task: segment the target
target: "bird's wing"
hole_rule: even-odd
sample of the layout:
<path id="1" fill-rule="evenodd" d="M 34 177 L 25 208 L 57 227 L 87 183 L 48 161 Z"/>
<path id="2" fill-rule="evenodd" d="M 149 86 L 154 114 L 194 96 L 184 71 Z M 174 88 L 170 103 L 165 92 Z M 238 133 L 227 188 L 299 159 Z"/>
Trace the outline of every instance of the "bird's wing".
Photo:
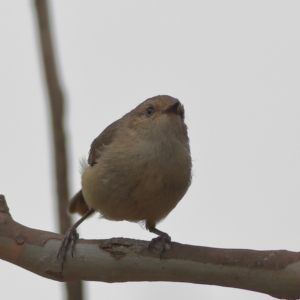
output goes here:
<path id="1" fill-rule="evenodd" d="M 92 142 L 91 147 L 89 154 L 88 161 L 89 165 L 92 166 L 96 164 L 98 159 L 101 157 L 101 153 L 106 145 L 111 144 L 115 136 L 117 128 L 118 128 L 120 120 L 117 120 L 106 128 L 96 139 Z M 81 189 L 69 202 L 68 211 L 70 213 L 78 213 L 83 216 L 89 209 L 89 208 L 84 199 L 83 194 Z"/>
<path id="2" fill-rule="evenodd" d="M 104 149 L 104 147 L 112 143 L 116 134 L 117 129 L 120 124 L 121 118 L 110 125 L 92 142 L 89 154 L 88 161 L 89 165 L 92 166 L 96 164 L 100 156 L 101 158 L 101 153 Z"/>

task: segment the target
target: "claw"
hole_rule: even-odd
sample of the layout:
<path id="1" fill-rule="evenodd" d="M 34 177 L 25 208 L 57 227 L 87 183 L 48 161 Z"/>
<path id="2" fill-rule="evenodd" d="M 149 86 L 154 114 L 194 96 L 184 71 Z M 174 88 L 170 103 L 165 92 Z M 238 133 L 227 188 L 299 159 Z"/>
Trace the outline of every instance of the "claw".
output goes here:
<path id="1" fill-rule="evenodd" d="M 164 234 L 152 239 L 150 243 L 149 242 L 148 250 L 152 252 L 155 251 L 159 251 L 160 253 L 160 259 L 162 259 L 162 255 L 165 251 L 167 249 L 171 247 L 171 238 L 168 234 Z M 169 245 L 168 246 L 168 247 L 165 246 Z"/>
<path id="2" fill-rule="evenodd" d="M 71 252 L 72 258 L 74 252 L 76 241 L 77 240 L 79 236 L 76 230 L 77 227 L 89 216 L 95 212 L 94 209 L 90 208 L 81 219 L 80 219 L 68 229 L 62 241 L 57 255 L 57 259 L 61 260 L 62 265 L 62 269 L 63 271 L 63 266 L 66 259 L 66 256 L 68 248 L 71 242 Z"/>
<path id="3" fill-rule="evenodd" d="M 78 234 L 76 230 L 76 228 L 70 227 L 67 231 L 62 241 L 57 255 L 57 259 L 59 259 L 62 263 L 62 268 L 66 258 L 67 251 L 68 249 L 71 242 L 71 254 L 73 258 L 73 256 L 74 250 L 76 242 L 76 241 L 78 238 Z"/>

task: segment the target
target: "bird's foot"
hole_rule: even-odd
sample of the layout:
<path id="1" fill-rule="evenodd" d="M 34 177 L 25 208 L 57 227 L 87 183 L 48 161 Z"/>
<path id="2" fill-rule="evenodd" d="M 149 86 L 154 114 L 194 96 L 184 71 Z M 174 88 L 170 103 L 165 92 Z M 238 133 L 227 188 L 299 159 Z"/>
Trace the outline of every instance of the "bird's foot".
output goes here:
<path id="1" fill-rule="evenodd" d="M 165 251 L 166 249 L 170 249 L 171 247 L 171 238 L 168 234 L 164 233 L 163 234 L 157 237 L 152 239 L 150 243 L 149 242 L 148 250 L 152 252 L 159 252 L 160 255 L 160 259 L 162 259 L 162 255 Z"/>
<path id="2" fill-rule="evenodd" d="M 57 259 L 61 261 L 62 265 L 62 269 L 63 267 L 63 265 L 66 259 L 67 250 L 68 250 L 70 243 L 71 245 L 71 254 L 73 258 L 73 255 L 76 241 L 77 240 L 79 236 L 76 230 L 76 227 L 70 227 L 67 231 L 62 241 L 57 255 Z"/>

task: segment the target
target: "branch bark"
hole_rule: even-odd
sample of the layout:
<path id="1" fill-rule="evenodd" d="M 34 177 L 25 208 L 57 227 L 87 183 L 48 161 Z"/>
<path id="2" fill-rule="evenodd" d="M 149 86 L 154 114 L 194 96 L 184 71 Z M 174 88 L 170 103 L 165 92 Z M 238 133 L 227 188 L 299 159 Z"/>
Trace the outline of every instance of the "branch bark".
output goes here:
<path id="1" fill-rule="evenodd" d="M 47 0 L 35 0 L 36 16 L 37 14 L 39 36 L 46 80 L 49 98 L 49 103 L 51 108 L 52 126 L 53 139 L 55 162 L 56 186 L 59 221 L 60 232 L 64 234 L 71 225 L 70 217 L 66 214 L 69 199 L 68 182 L 68 170 L 66 150 L 66 137 L 64 127 L 64 99 L 57 71 L 55 55 L 53 47 L 53 43 Z M 81 282 L 72 282 L 67 284 L 68 299 L 73 300 L 83 300 L 83 291 Z"/>
<path id="2" fill-rule="evenodd" d="M 79 239 L 76 244 L 74 258 L 68 254 L 63 270 L 60 262 L 55 258 L 63 235 L 28 228 L 14 221 L 9 212 L 4 196 L 0 195 L 0 258 L 26 269 L 39 275 L 53 280 L 62 281 L 84 280 L 110 282 L 145 281 L 161 281 L 184 282 L 214 285 L 244 289 L 264 293 L 280 299 L 291 299 L 300 298 L 300 253 L 282 250 L 266 251 L 259 251 L 239 249 L 221 249 L 187 245 L 172 242 L 172 248 L 165 251 L 161 260 L 158 252 L 150 252 L 148 248 L 149 242 L 145 241 L 117 238 L 106 240 L 87 240 Z"/>

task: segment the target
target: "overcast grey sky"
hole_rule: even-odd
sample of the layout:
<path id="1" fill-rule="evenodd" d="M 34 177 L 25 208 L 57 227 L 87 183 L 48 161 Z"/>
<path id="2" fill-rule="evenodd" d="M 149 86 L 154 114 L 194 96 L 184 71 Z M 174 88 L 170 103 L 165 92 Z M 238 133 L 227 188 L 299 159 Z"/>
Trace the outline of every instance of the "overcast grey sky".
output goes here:
<path id="1" fill-rule="evenodd" d="M 300 251 L 299 227 L 300 165 L 300 32 L 300 1 L 61 1 L 50 1 L 60 73 L 67 102 L 66 117 L 72 195 L 80 188 L 79 158 L 88 154 L 91 141 L 108 125 L 148 98 L 160 94 L 167 94 L 179 99 L 185 106 L 193 160 L 193 180 L 191 188 L 176 208 L 158 227 L 171 235 L 173 241 L 197 245 L 225 248 L 244 248 L 261 250 L 280 249 Z M 35 17 L 32 2 L 0 0 L 0 138 L 1 144 L 0 167 L 0 193 L 5 195 L 13 218 L 25 226 L 57 232 L 54 197 L 52 150 L 49 123 L 49 109 L 47 103 L 37 38 Z M 173 299 L 271 299 L 266 295 L 234 289 L 200 285 L 171 283 L 130 283 L 120 284 L 86 283 L 87 299 L 115 299 L 121 295 L 123 299 L 161 299 L 167 296 Z M 28 297 L 34 299 L 63 299 L 63 285 L 40 277 L 0 260 L 1 299 Z M 80 237 L 98 239 L 122 236 L 132 238 L 149 240 L 154 236 L 136 224 L 99 220 L 96 216 L 79 227 Z"/>

